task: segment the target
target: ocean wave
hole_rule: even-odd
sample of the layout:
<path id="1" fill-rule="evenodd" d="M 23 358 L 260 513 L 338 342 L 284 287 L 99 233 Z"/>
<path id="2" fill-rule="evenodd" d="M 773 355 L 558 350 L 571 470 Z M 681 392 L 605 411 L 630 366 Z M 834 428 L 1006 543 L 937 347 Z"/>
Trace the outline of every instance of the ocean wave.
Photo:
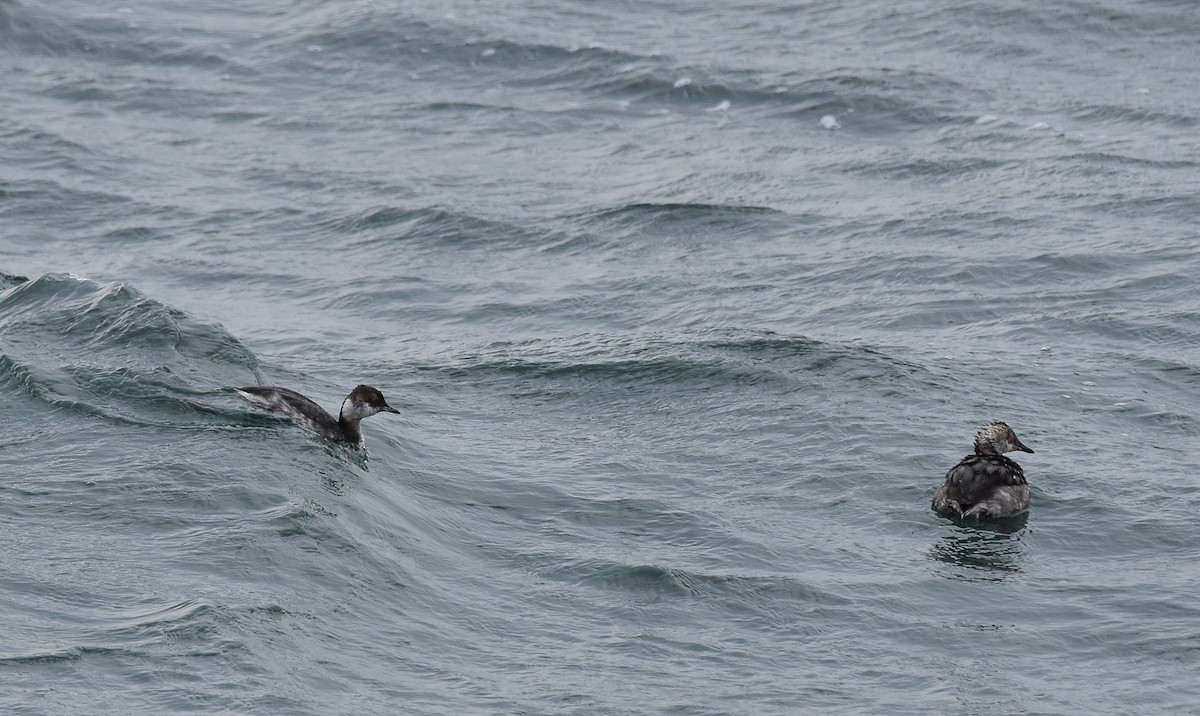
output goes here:
<path id="1" fill-rule="evenodd" d="M 577 254 L 590 252 L 599 248 L 624 249 L 629 238 L 641 241 L 648 234 L 658 236 L 657 245 L 675 236 L 690 239 L 719 232 L 722 237 L 761 236 L 820 221 L 817 215 L 795 215 L 770 207 L 750 205 L 693 203 L 661 203 L 639 202 L 619 206 L 607 207 L 568 215 L 562 218 L 570 228 L 562 234 L 545 236 L 540 251 L 547 253 Z"/>
<path id="2" fill-rule="evenodd" d="M 877 176 L 891 180 L 952 181 L 987 175 L 1005 166 L 1006 162 L 999 160 L 980 157 L 943 157 L 935 159 L 922 157 L 900 160 L 883 159 L 878 161 L 849 163 L 844 170 L 868 176 Z"/>
<path id="3" fill-rule="evenodd" d="M 533 569 L 542 578 L 600 589 L 607 592 L 627 592 L 647 596 L 686 598 L 725 598 L 747 603 L 752 600 L 760 606 L 784 601 L 794 607 L 812 606 L 835 607 L 851 605 L 848 599 L 831 591 L 785 577 L 708 572 L 658 564 L 631 563 L 599 558 L 564 559 L 557 557 L 544 557 L 546 563 Z"/>
<path id="4" fill-rule="evenodd" d="M 438 207 L 407 208 L 383 206 L 364 209 L 348 214 L 326 218 L 317 222 L 317 227 L 324 232 L 340 236 L 351 236 L 349 247 L 371 246 L 379 242 L 401 241 L 413 243 L 426 242 L 439 249 L 459 247 L 464 248 L 494 248 L 507 239 L 520 238 L 523 234 L 521 227 L 502 221 L 484 219 L 462 211 Z"/>
<path id="5" fill-rule="evenodd" d="M 423 20 L 395 11 L 364 9 L 344 14 L 318 9 L 291 19 L 295 34 L 265 43 L 263 58 L 269 62 L 352 76 L 358 63 L 403 65 L 411 78 L 431 82 L 472 78 L 490 85 L 499 83 L 521 94 L 508 99 L 510 109 L 521 111 L 549 107 L 536 99 L 552 92 L 566 92 L 577 101 L 552 105 L 558 107 L 583 107 L 591 115 L 601 111 L 652 112 L 667 110 L 698 114 L 716 110 L 747 109 L 785 118 L 799 118 L 818 128 L 817 120 L 826 114 L 853 115 L 855 121 L 843 123 L 848 130 L 896 131 L 900 126 L 936 124 L 946 117 L 931 98 L 960 95 L 969 89 L 944 76 L 889 68 L 827 70 L 817 76 L 785 75 L 735 67 L 722 70 L 688 64 L 661 53 L 639 52 L 596 44 L 584 46 L 559 45 L 481 32 L 454 19 Z M 444 97 L 424 102 L 424 107 L 498 109 L 494 103 Z"/>
<path id="6" fill-rule="evenodd" d="M 402 60 L 412 73 L 426 77 L 445 73 L 448 68 L 471 68 L 489 76 L 504 74 L 514 80 L 543 72 L 530 83 L 578 81 L 590 76 L 590 69 L 639 60 L 639 55 L 597 46 L 569 47 L 490 36 L 446 15 L 433 22 L 388 9 L 364 8 L 346 13 L 345 8 L 319 7 L 291 18 L 289 34 L 267 44 L 284 61 L 324 62 L 326 58 L 352 58 L 362 62 L 394 64 Z"/>
<path id="7" fill-rule="evenodd" d="M 739 224 L 747 218 L 760 216 L 785 218 L 791 215 L 770 207 L 747 205 L 692 203 L 648 203 L 640 202 L 616 207 L 606 208 L 580 215 L 579 219 L 586 221 L 625 223 L 639 225 L 664 221 L 700 222 L 706 224 L 718 223 Z"/>
<path id="8" fill-rule="evenodd" d="M 1125 124 L 1141 127 L 1152 125 L 1168 127 L 1177 130 L 1193 129 L 1200 125 L 1200 119 L 1193 115 L 1171 112 L 1150 110 L 1140 107 L 1113 105 L 1089 105 L 1079 107 L 1072 111 L 1070 116 L 1076 121 L 1100 125 Z M 1191 160 L 1189 164 L 1194 166 L 1195 162 Z"/>
<path id="9" fill-rule="evenodd" d="M 703 385 L 736 383 L 744 385 L 774 380 L 775 376 L 768 371 L 753 371 L 728 365 L 719 360 L 707 360 L 668 355 L 590 360 L 538 360 L 516 357 L 506 360 L 477 360 L 449 370 L 451 374 L 463 377 L 505 379 L 540 386 L 539 390 L 548 390 L 551 384 L 588 383 L 603 383 L 619 385 Z"/>
<path id="10" fill-rule="evenodd" d="M 100 283 L 66 274 L 52 274 L 19 284 L 0 293 L 0 335 L 5 339 L 0 360 L 0 382 L 17 387 L 28 397 L 91 414 L 136 421 L 165 410 L 195 412 L 191 399 L 253 380 L 258 364 L 252 353 L 220 327 L 199 322 L 120 283 Z"/>
<path id="11" fill-rule="evenodd" d="M 19 50 L 23 55 L 53 58 L 75 58 L 119 65 L 180 66 L 227 73 L 253 74 L 249 68 L 236 62 L 230 55 L 216 52 L 216 45 L 202 33 L 192 33 L 177 25 L 164 33 L 153 29 L 153 17 L 149 30 L 131 9 L 112 11 L 101 9 L 91 14 L 66 14 L 51 5 L 22 3 L 16 0 L 0 3 L 0 35 L 10 47 Z"/>
<path id="12" fill-rule="evenodd" d="M 785 336 L 766 331 L 738 331 L 731 330 L 688 335 L 638 337 L 589 335 L 566 338 L 494 344 L 477 353 L 458 356 L 448 364 L 418 366 L 418 370 L 445 372 L 462 379 L 511 381 L 548 390 L 573 385 L 599 384 L 684 387 L 744 386 L 773 383 L 781 386 L 804 379 L 804 375 L 841 376 L 852 382 L 908 380 L 923 369 L 868 346 L 828 343 L 802 336 Z"/>
<path id="13" fill-rule="evenodd" d="M 67 219 L 69 226 L 85 225 L 94 226 L 90 209 L 103 209 L 107 218 L 128 211 L 132 201 L 126 196 L 112 192 L 105 192 L 79 188 L 55 181 L 44 180 L 6 183 L 0 180 L 0 198 L 14 200 L 6 212 L 7 217 L 19 218 L 31 223 L 43 223 L 47 215 L 53 213 L 57 207 L 68 205 L 83 209 L 82 214 Z M 51 150 L 47 155 L 55 163 L 62 167 L 74 169 L 79 158 L 71 151 L 61 153 Z"/>

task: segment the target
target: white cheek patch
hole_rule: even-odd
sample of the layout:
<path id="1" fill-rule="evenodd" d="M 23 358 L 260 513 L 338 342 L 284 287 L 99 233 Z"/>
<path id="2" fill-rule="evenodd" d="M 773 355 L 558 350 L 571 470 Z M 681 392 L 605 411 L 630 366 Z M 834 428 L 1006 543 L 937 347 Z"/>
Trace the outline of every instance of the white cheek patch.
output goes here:
<path id="1" fill-rule="evenodd" d="M 356 420 L 360 420 L 376 414 L 378 410 L 367 404 L 354 402 L 347 398 L 343 403 L 341 409 L 341 414 L 347 418 Z"/>

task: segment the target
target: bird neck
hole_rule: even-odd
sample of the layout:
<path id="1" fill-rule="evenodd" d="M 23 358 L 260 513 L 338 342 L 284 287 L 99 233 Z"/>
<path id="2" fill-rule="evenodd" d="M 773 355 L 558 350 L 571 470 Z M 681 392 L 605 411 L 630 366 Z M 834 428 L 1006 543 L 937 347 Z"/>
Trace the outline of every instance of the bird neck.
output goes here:
<path id="1" fill-rule="evenodd" d="M 363 441 L 363 437 L 360 425 L 360 419 L 353 418 L 346 416 L 344 412 L 339 416 L 339 425 L 346 441 L 359 446 Z"/>
<path id="2" fill-rule="evenodd" d="M 975 453 L 979 455 L 985 455 L 998 456 L 1001 454 L 990 441 L 980 438 L 975 441 L 974 446 Z"/>

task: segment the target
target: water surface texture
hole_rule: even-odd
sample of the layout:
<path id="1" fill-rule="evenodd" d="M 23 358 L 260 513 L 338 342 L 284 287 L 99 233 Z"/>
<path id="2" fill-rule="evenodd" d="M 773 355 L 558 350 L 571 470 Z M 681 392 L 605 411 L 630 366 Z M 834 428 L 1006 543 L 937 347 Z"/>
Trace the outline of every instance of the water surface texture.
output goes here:
<path id="1" fill-rule="evenodd" d="M 528 2 L 52 2 L 0 0 L 0 606 L 0 711 L 9 714 L 145 713 L 332 714 L 1188 714 L 1200 709 L 1200 229 L 1199 16 L 1189 2 L 842 3 Z M 929 495 L 983 422 L 1003 418 L 1037 454 L 1017 454 L 1034 487 L 1028 516 L 993 527 L 950 523 L 929 511 Z M 375 384 L 402 413 L 365 421 L 367 454 L 348 453 L 237 399 L 232 386 L 279 383 L 334 409 L 356 383 Z"/>

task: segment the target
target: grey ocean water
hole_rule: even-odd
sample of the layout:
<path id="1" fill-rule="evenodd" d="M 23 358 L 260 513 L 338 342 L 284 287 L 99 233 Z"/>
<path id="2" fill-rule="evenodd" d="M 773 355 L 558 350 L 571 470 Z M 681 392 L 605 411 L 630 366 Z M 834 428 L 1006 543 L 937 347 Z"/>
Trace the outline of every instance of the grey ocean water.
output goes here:
<path id="1" fill-rule="evenodd" d="M 11 714 L 147 713 L 394 714 L 1200 713 L 1200 303 L 1199 16 L 1190 1 L 956 3 L 616 2 L 58 2 L 0 1 L 0 712 Z M 994 527 L 950 523 L 929 512 L 929 494 L 984 421 L 1006 419 L 1037 454 L 1018 456 L 1034 486 L 1028 517 Z M 366 421 L 368 454 L 348 453 L 240 402 L 229 388 L 256 382 L 292 386 L 333 410 L 357 382 L 375 384 L 402 413 Z"/>

